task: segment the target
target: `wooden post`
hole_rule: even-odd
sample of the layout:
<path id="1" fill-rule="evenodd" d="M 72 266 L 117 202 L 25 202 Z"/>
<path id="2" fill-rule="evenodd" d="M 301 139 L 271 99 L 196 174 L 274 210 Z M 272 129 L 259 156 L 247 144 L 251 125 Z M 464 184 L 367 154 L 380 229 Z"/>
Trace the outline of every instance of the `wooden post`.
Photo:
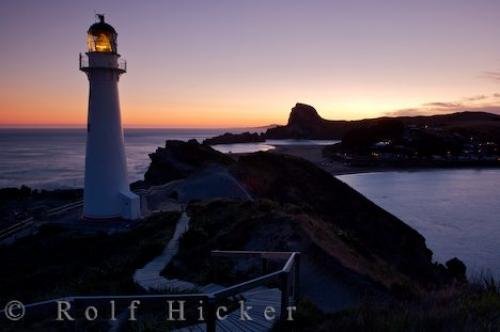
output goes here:
<path id="1" fill-rule="evenodd" d="M 268 259 L 266 258 L 262 258 L 262 270 L 263 274 L 267 274 L 268 272 Z"/>
<path id="2" fill-rule="evenodd" d="M 216 332 L 216 299 L 211 296 L 207 298 L 206 307 L 207 311 L 206 316 L 207 316 L 206 321 L 207 328 L 206 331 L 209 332 Z"/>
<path id="3" fill-rule="evenodd" d="M 287 308 L 289 304 L 289 273 L 285 272 L 281 275 L 281 309 L 280 320 L 284 320 L 286 318 L 287 312 Z"/>
<path id="4" fill-rule="evenodd" d="M 294 287 L 293 291 L 294 299 L 294 305 L 296 305 L 299 299 L 300 291 L 300 253 L 296 253 L 295 257 L 294 272 L 294 283 L 293 287 Z"/>

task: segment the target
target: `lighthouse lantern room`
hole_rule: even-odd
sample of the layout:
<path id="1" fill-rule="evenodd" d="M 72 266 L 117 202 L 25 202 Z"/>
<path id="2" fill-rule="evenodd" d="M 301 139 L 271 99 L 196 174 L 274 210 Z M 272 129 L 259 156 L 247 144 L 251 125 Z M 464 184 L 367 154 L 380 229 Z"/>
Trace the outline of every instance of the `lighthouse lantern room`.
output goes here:
<path id="1" fill-rule="evenodd" d="M 114 28 L 110 25 L 105 22 L 104 15 L 97 15 L 99 19 L 99 22 L 92 25 L 89 29 L 87 35 L 87 44 L 89 52 L 106 52 L 117 53 L 117 34 Z"/>
<path id="2" fill-rule="evenodd" d="M 84 191 L 84 203 L 83 218 L 88 219 L 96 219 L 100 220 L 113 218 L 130 219 L 136 219 L 140 217 L 140 200 L 138 196 L 130 191 L 127 175 L 127 169 L 119 99 L 118 83 L 120 76 L 126 72 L 126 62 L 122 60 L 117 52 L 117 32 L 113 27 L 105 22 L 104 15 L 97 15 L 99 21 L 89 27 L 87 34 L 87 44 L 88 50 L 84 55 L 80 54 L 80 70 L 86 73 L 89 81 L 89 91 Z"/>

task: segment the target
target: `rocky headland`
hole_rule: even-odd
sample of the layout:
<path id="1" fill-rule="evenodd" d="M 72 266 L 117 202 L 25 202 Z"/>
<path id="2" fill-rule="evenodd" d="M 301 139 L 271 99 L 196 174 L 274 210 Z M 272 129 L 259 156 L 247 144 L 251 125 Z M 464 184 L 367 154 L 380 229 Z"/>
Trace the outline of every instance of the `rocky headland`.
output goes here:
<path id="1" fill-rule="evenodd" d="M 233 134 L 228 132 L 221 135 L 206 139 L 203 142 L 203 144 L 213 145 L 224 144 L 252 143 L 256 143 L 265 142 L 265 138 L 263 134 L 246 132 L 238 134 Z"/>
<path id="2" fill-rule="evenodd" d="M 404 127 L 414 129 L 422 128 L 436 130 L 451 136 L 458 134 L 464 136 L 471 136 L 478 139 L 499 143 L 500 139 L 500 115 L 483 112 L 462 112 L 447 114 L 423 116 L 382 117 L 378 118 L 348 121 L 344 120 L 330 120 L 322 118 L 314 107 L 303 103 L 297 103 L 291 110 L 286 125 L 277 125 L 269 128 L 262 134 L 246 132 L 241 134 L 234 134 L 228 133 L 205 140 L 206 144 L 223 144 L 261 142 L 266 139 L 300 139 L 323 140 L 341 140 L 345 137 L 367 134 L 387 123 L 398 122 Z"/>
<path id="3" fill-rule="evenodd" d="M 291 138 L 304 139 L 342 139 L 350 132 L 360 129 L 367 129 L 392 120 L 397 120 L 404 126 L 413 128 L 424 127 L 438 128 L 444 131 L 468 133 L 484 138 L 488 138 L 493 141 L 500 141 L 500 115 L 483 112 L 463 112 L 425 116 L 414 116 L 384 117 L 369 119 L 347 121 L 345 120 L 328 120 L 321 117 L 313 106 L 297 103 L 291 110 L 287 124 L 283 126 L 278 126 L 268 129 L 263 135 L 268 139 L 287 139 Z"/>
<path id="4" fill-rule="evenodd" d="M 226 134 L 205 140 L 207 144 L 249 143 L 269 139 L 341 140 L 341 142 L 323 148 L 323 156 L 333 163 L 340 163 L 340 168 L 354 167 L 386 168 L 473 167 L 500 167 L 500 115 L 482 112 L 465 112 L 426 116 L 385 117 L 351 121 L 326 120 L 320 116 L 314 107 L 298 102 L 291 110 L 287 125 L 269 128 L 265 133 Z M 340 172 L 352 173 L 353 169 Z"/>
<path id="5" fill-rule="evenodd" d="M 170 181 L 183 178 L 206 166 L 213 164 L 228 165 L 234 161 L 231 158 L 214 150 L 207 145 L 200 144 L 195 140 L 191 140 L 187 142 L 169 140 L 165 142 L 165 147 L 158 147 L 156 151 L 150 154 L 151 163 L 144 176 L 144 182 L 149 185 L 154 185 L 163 184 Z"/>
<path id="6" fill-rule="evenodd" d="M 444 266 L 433 263 L 431 251 L 426 247 L 424 238 L 417 232 L 311 162 L 292 156 L 263 152 L 245 155 L 235 159 L 227 159 L 213 149 L 207 156 L 211 156 L 210 162 L 193 164 L 194 172 L 184 179 L 189 182 L 216 166 L 227 170 L 226 174 L 234 180 L 234 185 L 243 187 L 250 196 L 237 199 L 219 198 L 223 195 L 214 195 L 208 199 L 191 201 L 187 211 L 191 212 L 193 229 L 186 238 L 192 237 L 184 247 L 187 256 L 180 255 L 173 270 L 190 275 L 188 268 L 207 264 L 199 261 L 207 258 L 210 249 L 280 250 L 304 250 L 306 261 L 320 269 L 322 264 L 318 264 L 317 257 L 327 262 L 323 266 L 331 266 L 333 271 L 341 271 L 357 278 L 345 278 L 359 281 L 360 285 L 390 290 L 411 289 L 425 289 L 443 285 L 454 279 L 465 279 L 463 274 L 458 275 Z M 155 177 L 149 177 L 150 182 L 156 184 L 166 183 L 162 170 L 169 172 L 178 164 L 170 159 L 171 154 L 161 150 L 161 156 L 153 154 L 150 168 L 155 170 Z M 206 153 L 209 148 L 201 143 L 166 143 L 178 149 L 182 146 L 192 152 Z M 205 186 L 205 190 L 210 191 L 210 186 Z M 198 222 L 202 223 L 197 231 Z"/>

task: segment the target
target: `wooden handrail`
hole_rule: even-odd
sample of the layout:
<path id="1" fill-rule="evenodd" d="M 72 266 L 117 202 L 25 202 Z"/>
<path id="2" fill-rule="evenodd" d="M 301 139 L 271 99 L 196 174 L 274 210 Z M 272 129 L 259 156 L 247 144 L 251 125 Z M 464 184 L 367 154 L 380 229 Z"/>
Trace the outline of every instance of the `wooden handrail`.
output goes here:
<path id="1" fill-rule="evenodd" d="M 30 222 L 31 222 L 35 219 L 33 217 L 29 217 L 29 218 L 23 220 L 10 226 L 3 229 L 0 232 L 5 233 L 17 228 L 18 227 Z"/>
<path id="2" fill-rule="evenodd" d="M 286 314 L 287 308 L 290 304 L 290 300 L 296 301 L 298 296 L 299 268 L 299 258 L 300 253 L 296 252 L 274 252 L 252 251 L 225 251 L 213 250 L 212 255 L 219 257 L 260 257 L 264 260 L 271 259 L 279 259 L 288 258 L 282 269 L 256 278 L 215 292 L 209 295 L 214 298 L 212 300 L 215 304 L 220 300 L 243 292 L 265 284 L 270 281 L 278 279 L 280 283 L 281 295 L 281 306 L 280 319 L 284 318 Z M 208 315 L 207 326 L 207 332 L 216 332 L 216 321 L 214 313 Z M 212 305 L 208 309 L 215 307 Z"/>
<path id="3" fill-rule="evenodd" d="M 28 226 L 32 225 L 35 220 L 35 217 L 30 217 L 0 230 L 0 241 L 11 236 L 15 233 L 27 227 Z M 70 203 L 60 206 L 46 210 L 46 216 L 50 216 L 71 210 L 75 208 L 79 207 L 83 205 L 83 200 Z"/>
<path id="4" fill-rule="evenodd" d="M 268 282 L 276 279 L 285 272 L 281 271 L 276 271 L 253 279 L 239 284 L 228 287 L 212 293 L 211 295 L 217 299 L 224 298 L 235 295 L 254 288 L 263 285 Z"/>
<path id="5" fill-rule="evenodd" d="M 293 267 L 295 263 L 295 260 L 296 254 L 294 251 L 290 256 L 286 263 L 285 264 L 282 270 L 284 272 L 289 273 Z"/>
<path id="6" fill-rule="evenodd" d="M 273 259 L 273 258 L 277 259 L 281 259 L 288 258 L 292 252 L 277 252 L 255 251 L 228 251 L 214 250 L 210 252 L 213 256 L 220 257 L 259 257 Z"/>

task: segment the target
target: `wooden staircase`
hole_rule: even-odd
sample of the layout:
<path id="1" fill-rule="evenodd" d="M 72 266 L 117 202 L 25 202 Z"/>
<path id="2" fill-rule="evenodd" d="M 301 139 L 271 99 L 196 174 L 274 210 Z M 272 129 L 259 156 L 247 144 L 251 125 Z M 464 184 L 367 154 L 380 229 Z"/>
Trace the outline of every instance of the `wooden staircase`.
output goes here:
<path id="1" fill-rule="evenodd" d="M 271 331 L 275 322 L 279 320 L 281 309 L 281 291 L 276 288 L 258 287 L 249 291 L 241 293 L 242 299 L 247 307 L 251 307 L 249 313 L 252 319 L 242 321 L 239 308 L 228 313 L 224 320 L 218 320 L 216 324 L 216 332 L 227 332 L 241 331 L 246 332 L 262 332 Z M 206 332 L 207 328 L 206 324 L 202 323 L 173 330 L 176 332 Z M 224 289 L 224 287 L 216 284 L 209 284 L 199 289 L 204 293 L 212 293 Z M 263 313 L 268 306 L 275 308 L 275 318 L 272 320 L 267 320 Z"/>

